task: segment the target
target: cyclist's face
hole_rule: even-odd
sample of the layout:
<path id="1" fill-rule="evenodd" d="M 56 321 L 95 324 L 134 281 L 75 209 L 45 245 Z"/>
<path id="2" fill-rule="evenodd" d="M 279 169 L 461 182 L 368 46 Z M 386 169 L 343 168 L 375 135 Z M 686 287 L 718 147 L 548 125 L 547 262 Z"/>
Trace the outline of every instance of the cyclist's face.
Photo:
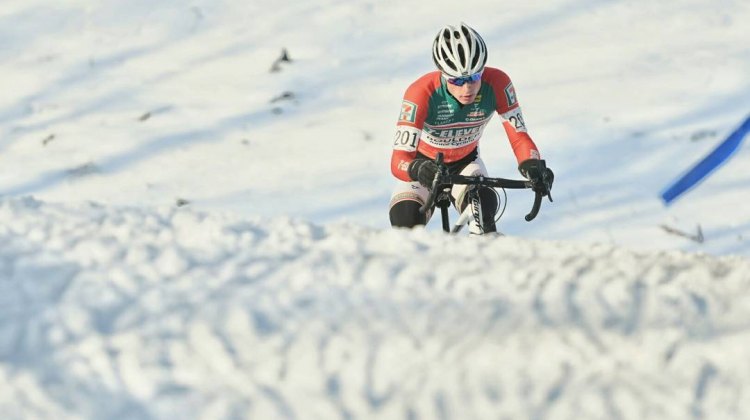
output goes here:
<path id="1" fill-rule="evenodd" d="M 481 80 L 476 81 L 465 82 L 462 86 L 457 86 L 450 83 L 446 83 L 447 88 L 450 94 L 460 102 L 461 104 L 466 105 L 474 102 L 479 91 L 481 87 Z"/>

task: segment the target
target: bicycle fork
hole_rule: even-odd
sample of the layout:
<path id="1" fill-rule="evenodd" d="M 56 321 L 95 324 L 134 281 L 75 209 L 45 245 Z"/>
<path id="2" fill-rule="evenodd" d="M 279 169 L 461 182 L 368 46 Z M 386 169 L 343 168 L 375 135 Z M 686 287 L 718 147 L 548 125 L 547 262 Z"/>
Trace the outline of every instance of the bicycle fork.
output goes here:
<path id="1" fill-rule="evenodd" d="M 469 224 L 469 230 L 470 234 L 484 234 L 484 221 L 478 188 L 472 186 L 467 189 L 467 197 L 468 203 L 462 212 L 452 230 L 451 233 L 457 233 L 462 229 L 464 225 Z"/>

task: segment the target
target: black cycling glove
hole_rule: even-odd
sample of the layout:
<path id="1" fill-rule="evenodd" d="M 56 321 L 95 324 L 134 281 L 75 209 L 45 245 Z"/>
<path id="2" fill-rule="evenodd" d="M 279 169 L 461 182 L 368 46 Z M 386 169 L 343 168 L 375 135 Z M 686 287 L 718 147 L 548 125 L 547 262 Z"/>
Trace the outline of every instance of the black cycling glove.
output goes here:
<path id="1" fill-rule="evenodd" d="M 551 169 L 547 168 L 545 160 L 535 159 L 529 159 L 524 161 L 520 164 L 518 169 L 523 176 L 532 182 L 532 189 L 536 192 L 541 193 L 543 197 L 550 193 L 554 179 L 554 174 Z"/>
<path id="2" fill-rule="evenodd" d="M 408 171 L 409 176 L 413 181 L 417 181 L 422 185 L 431 189 L 433 181 L 438 170 L 438 166 L 434 161 L 426 159 L 419 158 L 414 160 L 409 164 Z"/>

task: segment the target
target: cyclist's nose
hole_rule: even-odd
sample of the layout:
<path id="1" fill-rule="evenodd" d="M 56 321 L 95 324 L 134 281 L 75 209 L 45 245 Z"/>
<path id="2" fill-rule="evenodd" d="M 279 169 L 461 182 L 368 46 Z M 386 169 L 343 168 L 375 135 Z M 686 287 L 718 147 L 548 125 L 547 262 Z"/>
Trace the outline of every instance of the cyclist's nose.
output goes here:
<path id="1" fill-rule="evenodd" d="M 476 82 L 471 82 L 465 83 L 462 87 L 464 92 L 468 92 L 472 91 L 477 87 L 478 87 L 480 83 L 479 81 L 474 81 Z"/>

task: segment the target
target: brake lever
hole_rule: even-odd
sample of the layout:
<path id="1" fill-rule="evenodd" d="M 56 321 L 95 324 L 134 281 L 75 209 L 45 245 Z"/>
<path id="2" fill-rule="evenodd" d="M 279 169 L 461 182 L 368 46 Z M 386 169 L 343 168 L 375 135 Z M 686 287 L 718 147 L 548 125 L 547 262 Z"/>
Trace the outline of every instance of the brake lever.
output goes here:
<path id="1" fill-rule="evenodd" d="M 534 203 L 532 209 L 529 214 L 525 215 L 525 220 L 529 222 L 533 220 L 537 215 L 540 209 L 541 205 L 542 197 L 541 193 L 537 192 L 535 192 L 535 198 Z"/>

